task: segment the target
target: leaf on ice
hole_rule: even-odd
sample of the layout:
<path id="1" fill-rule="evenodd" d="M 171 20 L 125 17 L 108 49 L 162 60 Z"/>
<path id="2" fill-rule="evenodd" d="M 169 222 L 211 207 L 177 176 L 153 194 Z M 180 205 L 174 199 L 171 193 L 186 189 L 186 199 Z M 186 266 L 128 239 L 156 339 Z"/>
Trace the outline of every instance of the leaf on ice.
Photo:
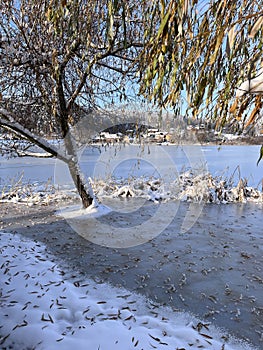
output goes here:
<path id="1" fill-rule="evenodd" d="M 128 316 L 127 319 L 126 317 L 124 321 L 127 321 L 132 319 L 133 317 L 133 315 Z"/>
<path id="2" fill-rule="evenodd" d="M 46 318 L 43 312 L 41 319 L 42 321 L 54 323 L 54 322 L 51 316 L 49 315 L 51 314 L 48 314 L 48 318 Z"/>
<path id="3" fill-rule="evenodd" d="M 12 329 L 15 330 L 17 328 L 24 327 L 28 325 L 28 322 L 26 320 L 22 320 L 24 321 L 20 324 L 18 324 Z"/>
<path id="4" fill-rule="evenodd" d="M 157 337 L 152 336 L 150 333 L 148 333 L 150 337 L 154 340 L 158 342 L 162 341 Z"/>
<path id="5" fill-rule="evenodd" d="M 206 334 L 200 333 L 200 335 L 204 337 L 209 339 L 213 339 L 214 338 Z"/>

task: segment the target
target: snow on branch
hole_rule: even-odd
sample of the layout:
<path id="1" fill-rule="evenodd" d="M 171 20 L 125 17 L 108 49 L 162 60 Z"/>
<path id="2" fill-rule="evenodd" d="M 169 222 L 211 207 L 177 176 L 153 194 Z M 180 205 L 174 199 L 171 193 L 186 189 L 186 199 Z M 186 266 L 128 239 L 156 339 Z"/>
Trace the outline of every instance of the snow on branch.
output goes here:
<path id="1" fill-rule="evenodd" d="M 14 117 L 12 116 L 11 112 L 10 112 L 3 108 L 0 108 L 0 125 L 13 131 L 17 134 L 25 138 L 30 141 L 34 144 L 38 146 L 45 151 L 51 155 L 67 163 L 71 160 L 71 157 L 67 155 L 60 150 L 55 146 L 50 144 L 50 143 L 40 136 L 34 134 L 19 123 L 15 121 Z"/>
<path id="2" fill-rule="evenodd" d="M 43 153 L 37 152 L 23 151 L 17 150 L 17 153 L 18 157 L 26 157 L 43 158 L 52 158 L 53 156 L 52 154 L 47 152 Z"/>
<path id="3" fill-rule="evenodd" d="M 28 141 L 23 138 L 23 140 L 19 139 L 19 140 L 13 138 L 7 137 L 3 137 L 5 138 L 1 139 L 0 146 L 0 154 L 3 155 L 7 156 L 11 155 L 13 157 L 29 157 L 46 158 L 50 158 L 54 156 L 50 153 L 46 152 L 37 152 L 31 149 L 33 145 L 32 142 Z"/>

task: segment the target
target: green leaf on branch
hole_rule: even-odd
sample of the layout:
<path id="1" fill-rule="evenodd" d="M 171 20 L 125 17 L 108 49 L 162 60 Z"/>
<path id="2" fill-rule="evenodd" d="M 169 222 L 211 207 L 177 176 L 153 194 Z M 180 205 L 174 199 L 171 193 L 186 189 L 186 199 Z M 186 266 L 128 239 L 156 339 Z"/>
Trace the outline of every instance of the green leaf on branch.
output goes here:
<path id="1" fill-rule="evenodd" d="M 260 149 L 260 154 L 259 158 L 257 162 L 257 167 L 258 165 L 261 160 L 263 156 L 263 144 Z"/>

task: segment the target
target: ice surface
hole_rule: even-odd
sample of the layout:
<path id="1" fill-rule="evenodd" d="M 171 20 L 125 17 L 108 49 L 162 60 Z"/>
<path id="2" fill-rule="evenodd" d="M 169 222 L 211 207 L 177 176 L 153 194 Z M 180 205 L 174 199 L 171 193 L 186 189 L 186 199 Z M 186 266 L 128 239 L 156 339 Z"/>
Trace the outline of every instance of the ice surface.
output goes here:
<path id="1" fill-rule="evenodd" d="M 171 349 L 182 348 L 223 350 L 240 349 L 253 350 L 249 345 L 238 341 L 223 333 L 210 324 L 206 324 L 186 313 L 181 313 L 157 305 L 139 295 L 134 294 L 124 289 L 116 288 L 104 283 L 100 284 L 88 279 L 81 278 L 75 270 L 74 277 L 69 277 L 69 272 L 65 273 L 54 260 L 53 256 L 49 254 L 44 246 L 20 236 L 1 231 L 0 236 L 1 247 L 0 270 L 1 286 L 0 301 L 1 305 L 0 314 L 1 323 L 0 332 L 0 344 L 2 348 L 23 349 L 56 349 L 71 350 L 74 346 L 79 349 L 106 349 Z"/>

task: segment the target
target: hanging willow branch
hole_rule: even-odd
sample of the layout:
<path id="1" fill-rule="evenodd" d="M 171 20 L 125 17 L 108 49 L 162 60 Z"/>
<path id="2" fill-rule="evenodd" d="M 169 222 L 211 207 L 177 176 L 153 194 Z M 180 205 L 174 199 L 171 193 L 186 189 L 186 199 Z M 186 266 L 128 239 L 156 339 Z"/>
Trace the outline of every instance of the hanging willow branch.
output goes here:
<path id="1" fill-rule="evenodd" d="M 248 109 L 258 108 L 249 119 L 247 125 L 253 123 L 258 115 L 259 106 L 253 94 L 248 98 L 245 109 L 243 103 L 235 103 L 234 108 L 236 114 L 232 115 L 230 109 L 238 87 L 242 82 L 254 76 L 263 65 L 262 49 L 263 45 L 263 13 L 262 6 L 256 0 L 214 1 L 204 2 L 200 0 L 160 1 L 154 0 L 152 6 L 146 15 L 150 24 L 145 31 L 145 39 L 146 45 L 143 53 L 140 58 L 142 72 L 140 81 L 142 94 L 162 106 L 177 108 L 181 99 L 187 100 L 187 111 L 197 117 L 203 109 L 207 111 L 206 117 L 214 119 L 220 124 L 238 115 L 238 118 L 245 118 L 243 112 Z"/>

